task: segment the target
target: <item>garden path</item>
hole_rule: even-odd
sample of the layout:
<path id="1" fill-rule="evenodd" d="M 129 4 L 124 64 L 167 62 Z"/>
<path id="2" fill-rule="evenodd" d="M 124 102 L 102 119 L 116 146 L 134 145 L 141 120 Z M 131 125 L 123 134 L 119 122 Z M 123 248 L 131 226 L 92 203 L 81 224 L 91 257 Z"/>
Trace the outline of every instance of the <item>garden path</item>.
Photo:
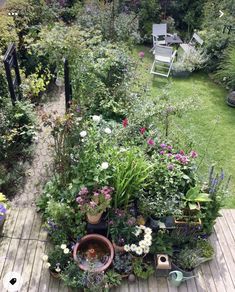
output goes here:
<path id="1" fill-rule="evenodd" d="M 35 206 L 35 201 L 37 197 L 41 194 L 44 182 L 50 175 L 51 171 L 50 167 L 52 163 L 51 147 L 53 143 L 53 140 L 50 134 L 50 129 L 44 126 L 42 119 L 44 113 L 47 114 L 55 113 L 59 115 L 63 114 L 65 111 L 65 100 L 64 93 L 61 88 L 55 93 L 56 97 L 44 103 L 38 108 L 37 113 L 39 129 L 35 146 L 33 157 L 31 162 L 26 167 L 26 174 L 25 183 L 22 190 L 12 199 L 11 204 L 12 207 L 24 207 Z"/>
<path id="2" fill-rule="evenodd" d="M 32 208 L 12 208 L 9 212 L 7 220 L 4 226 L 3 237 L 0 242 L 0 291 L 5 292 L 2 279 L 7 272 L 12 271 L 20 273 L 23 279 L 23 285 L 19 292 L 68 292 L 68 288 L 63 285 L 62 281 L 51 277 L 45 264 L 42 260 L 42 256 L 49 243 L 47 241 L 47 234 L 42 226 L 42 221 L 40 215 Z M 216 252 L 215 258 L 211 261 L 202 265 L 197 269 L 196 273 L 198 277 L 185 282 L 178 288 L 171 287 L 166 278 L 157 278 L 153 276 L 147 281 L 138 281 L 132 284 L 124 282 L 122 286 L 111 291 L 114 292 L 235 292 L 235 286 L 235 213 L 234 209 L 230 210 L 222 210 L 222 217 L 218 218 L 215 226 L 215 230 L 210 239 Z"/>

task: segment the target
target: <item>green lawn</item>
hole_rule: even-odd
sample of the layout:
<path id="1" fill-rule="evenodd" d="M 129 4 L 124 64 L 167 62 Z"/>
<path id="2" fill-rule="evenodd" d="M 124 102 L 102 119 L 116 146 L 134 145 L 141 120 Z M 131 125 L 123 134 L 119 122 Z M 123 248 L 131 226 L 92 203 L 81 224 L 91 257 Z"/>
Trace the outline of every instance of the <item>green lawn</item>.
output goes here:
<path id="1" fill-rule="evenodd" d="M 209 166 L 213 163 L 218 167 L 218 171 L 222 167 L 227 175 L 231 174 L 232 178 L 230 187 L 232 196 L 226 200 L 226 207 L 235 207 L 235 180 L 234 176 L 235 170 L 235 109 L 226 105 L 225 100 L 227 93 L 223 88 L 211 81 L 207 75 L 203 73 L 193 73 L 190 77 L 185 79 L 173 78 L 166 78 L 158 76 L 154 76 L 149 73 L 151 65 L 153 61 L 153 55 L 149 52 L 149 48 L 141 46 L 134 49 L 134 53 L 137 57 L 139 51 L 145 51 L 145 56 L 139 67 L 143 82 L 148 83 L 151 88 L 151 93 L 153 98 L 160 94 L 163 88 L 169 83 L 171 84 L 170 89 L 170 95 L 172 99 L 176 98 L 182 100 L 192 97 L 197 100 L 198 108 L 185 113 L 180 119 L 176 118 L 175 123 L 180 126 L 183 130 L 185 137 L 189 137 L 193 139 L 194 143 L 194 147 L 198 152 L 201 158 L 204 157 L 200 168 L 201 178 L 206 178 Z"/>

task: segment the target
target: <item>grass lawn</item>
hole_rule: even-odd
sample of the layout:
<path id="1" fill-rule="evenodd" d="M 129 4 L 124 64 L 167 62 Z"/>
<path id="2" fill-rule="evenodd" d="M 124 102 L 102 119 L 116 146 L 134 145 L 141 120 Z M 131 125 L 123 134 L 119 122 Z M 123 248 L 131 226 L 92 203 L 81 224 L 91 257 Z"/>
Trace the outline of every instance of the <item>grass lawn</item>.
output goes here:
<path id="1" fill-rule="evenodd" d="M 235 148 L 235 109 L 226 105 L 225 100 L 227 91 L 209 79 L 207 75 L 203 73 L 194 73 L 188 78 L 166 78 L 158 76 L 154 76 L 149 73 L 153 60 L 153 56 L 148 47 L 140 46 L 134 49 L 134 55 L 137 56 L 140 51 L 145 51 L 145 56 L 138 66 L 144 83 L 150 84 L 152 99 L 161 94 L 163 88 L 170 83 L 170 97 L 173 99 L 184 100 L 193 96 L 197 101 L 197 109 L 185 112 L 181 118 L 175 118 L 173 123 L 182 129 L 186 140 L 187 136 L 194 141 L 194 148 L 199 154 L 198 160 L 203 159 L 200 165 L 200 175 L 202 179 L 208 175 L 208 169 L 211 164 L 215 164 L 219 171 L 222 167 L 227 175 L 232 175 L 230 187 L 231 195 L 226 201 L 226 207 L 235 208 Z"/>

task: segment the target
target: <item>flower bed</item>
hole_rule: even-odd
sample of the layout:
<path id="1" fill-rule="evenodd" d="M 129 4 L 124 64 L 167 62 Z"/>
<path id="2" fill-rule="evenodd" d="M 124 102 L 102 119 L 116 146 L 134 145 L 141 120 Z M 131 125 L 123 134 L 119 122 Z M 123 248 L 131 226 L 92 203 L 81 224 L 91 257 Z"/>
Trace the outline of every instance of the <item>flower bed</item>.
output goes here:
<path id="1" fill-rule="evenodd" d="M 148 130 L 149 125 L 143 125 L 132 134 L 131 139 L 125 133 L 131 126 L 131 122 L 126 118 L 121 123 L 105 121 L 101 116 L 82 116 L 72 107 L 71 112 L 64 117 L 48 122 L 53 128 L 53 134 L 56 142 L 56 158 L 57 172 L 55 177 L 46 184 L 43 194 L 38 202 L 38 206 L 41 210 L 45 219 L 45 224 L 54 247 L 44 259 L 54 276 L 59 277 L 71 288 L 104 289 L 120 284 L 122 278 L 129 277 L 131 282 L 137 277 L 146 279 L 157 270 L 155 259 L 159 253 L 169 255 L 173 267 L 178 267 L 186 272 L 190 271 L 203 262 L 213 257 L 213 250 L 207 238 L 210 234 L 221 204 L 221 197 L 224 189 L 223 184 L 224 176 L 216 174 L 214 168 L 211 169 L 208 183 L 201 183 L 197 177 L 196 170 L 197 153 L 192 150 L 184 151 L 161 139 Z M 96 241 L 96 233 L 106 237 L 115 254 L 111 265 L 106 266 L 108 253 L 102 244 Z M 85 251 L 77 249 L 86 234 L 94 235 L 94 241 L 87 243 Z M 86 264 L 86 269 L 81 269 L 81 262 Z M 72 257 L 76 246 L 76 260 Z M 99 269 L 104 264 L 105 270 Z M 217 207 L 212 210 L 213 205 Z"/>

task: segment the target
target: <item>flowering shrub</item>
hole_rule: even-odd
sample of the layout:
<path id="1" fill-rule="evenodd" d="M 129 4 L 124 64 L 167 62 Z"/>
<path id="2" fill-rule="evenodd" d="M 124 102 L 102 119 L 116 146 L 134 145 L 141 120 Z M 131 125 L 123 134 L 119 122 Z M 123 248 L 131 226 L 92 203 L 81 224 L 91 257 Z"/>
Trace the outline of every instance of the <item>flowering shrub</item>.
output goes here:
<path id="1" fill-rule="evenodd" d="M 143 225 L 139 225 L 141 226 L 136 226 L 134 234 L 136 238 L 142 237 L 140 238 L 142 239 L 137 242 L 124 245 L 124 250 L 128 252 L 131 252 L 140 256 L 140 255 L 149 253 L 151 245 L 152 245 L 152 231 L 150 228 Z"/>
<path id="2" fill-rule="evenodd" d="M 100 213 L 105 211 L 109 206 L 110 208 L 110 203 L 112 198 L 111 195 L 113 191 L 112 187 L 105 186 L 95 191 L 93 191 L 90 195 L 88 189 L 85 187 L 82 188 L 79 193 L 77 198 L 76 199 L 77 204 L 78 203 L 79 207 L 82 211 L 83 212 L 88 213 L 92 215 L 96 215 Z"/>

